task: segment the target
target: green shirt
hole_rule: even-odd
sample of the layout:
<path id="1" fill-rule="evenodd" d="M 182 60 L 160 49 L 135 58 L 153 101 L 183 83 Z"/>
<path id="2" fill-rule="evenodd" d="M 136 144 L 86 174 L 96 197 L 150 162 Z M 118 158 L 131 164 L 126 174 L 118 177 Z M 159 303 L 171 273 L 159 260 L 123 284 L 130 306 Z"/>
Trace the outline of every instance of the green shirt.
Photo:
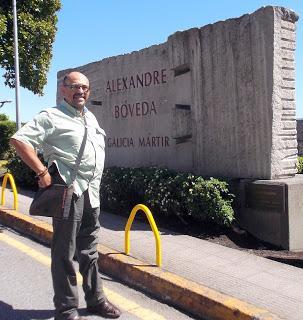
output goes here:
<path id="1" fill-rule="evenodd" d="M 79 111 L 63 100 L 58 106 L 41 111 L 35 118 L 24 125 L 12 138 L 30 145 L 34 148 L 42 148 L 44 159 L 48 162 L 48 166 L 55 162 L 63 180 L 69 185 L 71 182 L 71 170 L 74 168 L 77 156 L 84 136 L 85 126 L 83 117 Z M 87 141 L 82 158 L 76 180 L 74 184 L 76 194 L 80 196 L 84 191 L 88 189 L 89 196 L 92 207 L 96 207 L 100 206 L 99 193 L 100 184 L 104 166 L 105 152 L 105 132 L 100 127 L 94 115 L 84 107 L 84 115 L 86 119 L 88 131 Z"/>

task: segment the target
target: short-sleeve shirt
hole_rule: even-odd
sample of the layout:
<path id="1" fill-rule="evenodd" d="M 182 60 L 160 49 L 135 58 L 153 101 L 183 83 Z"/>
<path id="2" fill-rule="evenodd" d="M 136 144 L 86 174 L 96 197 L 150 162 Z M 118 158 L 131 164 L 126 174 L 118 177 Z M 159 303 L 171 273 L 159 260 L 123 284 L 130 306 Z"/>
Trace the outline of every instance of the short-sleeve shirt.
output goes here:
<path id="1" fill-rule="evenodd" d="M 87 140 L 78 172 L 74 185 L 75 189 L 75 193 L 79 196 L 88 189 L 91 206 L 94 208 L 100 206 L 100 201 L 99 190 L 104 166 L 105 152 L 105 132 L 99 125 L 97 119 L 85 106 L 83 115 L 76 109 L 63 100 L 58 106 L 41 111 L 34 119 L 28 122 L 11 137 L 35 148 L 41 148 L 43 153 L 44 159 L 48 162 L 48 166 L 55 163 L 61 176 L 68 186 L 71 182 L 71 174 L 75 164 L 83 138 L 85 130 L 85 126 L 84 117 L 85 117 L 88 130 Z"/>

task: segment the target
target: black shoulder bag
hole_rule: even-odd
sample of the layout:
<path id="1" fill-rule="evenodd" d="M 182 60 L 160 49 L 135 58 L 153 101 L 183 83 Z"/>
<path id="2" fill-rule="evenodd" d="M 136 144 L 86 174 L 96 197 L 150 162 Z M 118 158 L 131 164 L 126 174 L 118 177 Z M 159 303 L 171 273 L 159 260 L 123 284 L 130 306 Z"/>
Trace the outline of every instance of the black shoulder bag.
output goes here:
<path id="1" fill-rule="evenodd" d="M 57 217 L 61 217 L 64 219 L 68 219 L 72 198 L 74 191 L 74 183 L 77 175 L 84 150 L 87 138 L 87 125 L 86 120 L 84 115 L 85 129 L 84 136 L 82 141 L 78 155 L 75 163 L 75 167 L 72 174 L 72 180 L 70 185 L 60 184 L 52 184 L 45 188 L 41 188 L 37 191 L 31 204 L 29 211 L 30 215 L 38 216 Z"/>

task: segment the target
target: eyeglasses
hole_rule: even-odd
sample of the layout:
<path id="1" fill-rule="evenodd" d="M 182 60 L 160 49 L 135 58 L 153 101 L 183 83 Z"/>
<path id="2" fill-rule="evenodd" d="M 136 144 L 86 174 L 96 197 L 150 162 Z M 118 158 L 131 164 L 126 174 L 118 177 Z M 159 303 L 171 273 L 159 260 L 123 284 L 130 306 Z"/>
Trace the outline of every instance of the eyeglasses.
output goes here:
<path id="1" fill-rule="evenodd" d="M 88 92 L 90 88 L 88 87 L 90 86 L 78 84 L 64 84 L 64 87 L 68 87 L 70 89 L 74 91 L 81 89 L 82 89 L 84 93 Z"/>

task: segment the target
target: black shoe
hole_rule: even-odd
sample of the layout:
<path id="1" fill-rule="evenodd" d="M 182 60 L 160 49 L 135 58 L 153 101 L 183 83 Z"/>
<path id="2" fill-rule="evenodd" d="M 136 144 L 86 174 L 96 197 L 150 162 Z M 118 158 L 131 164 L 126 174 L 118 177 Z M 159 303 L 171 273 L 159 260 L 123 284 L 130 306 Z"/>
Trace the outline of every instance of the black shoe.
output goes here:
<path id="1" fill-rule="evenodd" d="M 110 318 L 114 319 L 115 318 L 119 318 L 121 314 L 121 311 L 115 306 L 106 299 L 104 301 L 100 302 L 99 303 L 99 304 L 95 306 L 91 306 L 87 307 L 87 311 L 90 313 L 94 314 L 99 315 L 105 318 Z"/>

